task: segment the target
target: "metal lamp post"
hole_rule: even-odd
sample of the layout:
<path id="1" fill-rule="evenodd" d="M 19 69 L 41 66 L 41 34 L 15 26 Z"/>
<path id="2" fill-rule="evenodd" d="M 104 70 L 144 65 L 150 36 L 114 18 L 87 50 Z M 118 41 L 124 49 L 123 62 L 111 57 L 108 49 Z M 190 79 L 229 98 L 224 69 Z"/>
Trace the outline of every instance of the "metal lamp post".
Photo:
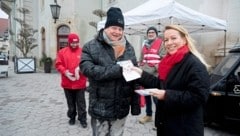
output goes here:
<path id="1" fill-rule="evenodd" d="M 57 0 L 54 0 L 55 4 L 51 4 L 50 6 L 52 15 L 53 20 L 54 18 L 54 23 L 56 23 L 56 20 L 59 19 L 60 11 L 61 6 L 57 4 Z"/>

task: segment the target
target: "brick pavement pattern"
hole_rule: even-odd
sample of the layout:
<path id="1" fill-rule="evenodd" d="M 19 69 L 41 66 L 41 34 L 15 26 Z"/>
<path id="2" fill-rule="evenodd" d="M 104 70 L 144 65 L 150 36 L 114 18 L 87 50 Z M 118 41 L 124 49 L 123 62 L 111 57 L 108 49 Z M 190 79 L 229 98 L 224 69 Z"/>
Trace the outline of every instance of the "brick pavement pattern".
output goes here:
<path id="1" fill-rule="evenodd" d="M 89 114 L 87 118 L 88 126 L 85 130 L 81 126 L 78 120 L 75 125 L 71 126 L 68 123 L 68 119 L 66 114 L 67 110 L 67 106 L 66 101 L 63 90 L 60 86 L 60 75 L 55 71 L 51 73 L 44 73 L 38 69 L 36 73 L 24 73 L 18 74 L 14 73 L 13 68 L 12 62 L 10 62 L 9 69 L 9 77 L 0 77 L 0 136 L 90 136 L 92 135 L 90 123 L 90 119 Z M 156 131 L 153 130 L 153 122 L 142 124 L 138 123 L 138 119 L 144 115 L 146 109 L 142 108 L 142 115 L 136 116 L 132 116 L 129 114 L 125 127 L 124 136 L 152 136 L 156 135 Z M 86 93 L 86 101 L 88 106 L 88 93 Z"/>

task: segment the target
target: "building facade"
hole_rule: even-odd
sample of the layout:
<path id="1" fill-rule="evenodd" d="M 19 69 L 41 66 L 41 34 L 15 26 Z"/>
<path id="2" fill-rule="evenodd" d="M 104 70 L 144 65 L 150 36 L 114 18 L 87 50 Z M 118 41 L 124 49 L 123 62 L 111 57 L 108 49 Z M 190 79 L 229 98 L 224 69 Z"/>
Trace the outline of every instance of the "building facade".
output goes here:
<path id="1" fill-rule="evenodd" d="M 18 38 L 17 34 L 20 28 L 18 23 L 13 19 L 21 16 L 18 12 L 18 7 L 24 7 L 29 9 L 31 13 L 27 16 L 27 20 L 32 26 L 32 27 L 38 30 L 36 37 L 38 46 L 31 51 L 29 55 L 30 56 L 36 57 L 39 61 L 44 53 L 55 60 L 58 50 L 66 46 L 68 32 L 74 32 L 80 35 L 80 41 L 81 45 L 92 39 L 98 30 L 89 24 L 91 22 L 97 22 L 105 19 L 95 15 L 93 11 L 97 9 L 107 11 L 109 7 L 116 6 L 121 8 L 124 13 L 147 1 L 148 0 L 90 0 L 86 1 L 80 0 L 1 0 L 1 9 L 5 11 L 9 15 L 10 25 L 10 56 L 19 56 L 21 55 L 14 45 L 14 41 Z M 238 14 L 240 11 L 240 0 L 195 0 L 194 2 L 190 0 L 174 0 L 181 4 L 192 9 L 207 15 L 222 19 L 227 21 L 227 25 L 226 36 L 224 32 L 212 32 L 193 35 L 193 37 L 196 41 L 198 49 L 204 54 L 210 65 L 215 66 L 223 56 L 224 42 L 226 37 L 226 48 L 230 48 L 238 42 L 240 37 L 240 27 L 238 24 L 240 21 L 240 17 Z M 135 49 L 137 57 L 139 57 L 141 49 L 141 44 L 145 37 L 141 35 L 127 35 L 128 40 L 131 42 Z M 59 19 L 57 19 L 55 24 L 51 13 L 50 4 L 57 4 L 61 6 Z"/>
<path id="2" fill-rule="evenodd" d="M 8 19 L 0 18 L 0 57 L 3 55 L 8 56 L 9 52 L 8 53 L 9 49 L 9 46 L 8 37 L 9 39 L 8 35 L 9 37 L 8 30 Z"/>

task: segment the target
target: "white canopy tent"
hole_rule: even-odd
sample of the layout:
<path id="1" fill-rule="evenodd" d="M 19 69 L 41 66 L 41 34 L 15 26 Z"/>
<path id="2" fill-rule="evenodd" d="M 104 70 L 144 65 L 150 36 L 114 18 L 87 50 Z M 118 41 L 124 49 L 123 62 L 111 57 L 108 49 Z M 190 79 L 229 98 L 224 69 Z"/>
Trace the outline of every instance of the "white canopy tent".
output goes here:
<path id="1" fill-rule="evenodd" d="M 173 0 L 149 0 L 143 4 L 123 14 L 124 15 L 125 23 L 125 33 L 131 35 L 145 35 L 146 31 L 149 26 L 155 26 L 158 30 L 161 33 L 166 25 L 172 24 L 176 24 L 184 26 L 190 33 L 208 32 L 215 31 L 225 31 L 226 29 L 226 21 L 219 19 L 200 13 L 182 5 Z M 98 22 L 98 30 L 99 30 L 104 27 L 105 23 L 105 20 Z"/>

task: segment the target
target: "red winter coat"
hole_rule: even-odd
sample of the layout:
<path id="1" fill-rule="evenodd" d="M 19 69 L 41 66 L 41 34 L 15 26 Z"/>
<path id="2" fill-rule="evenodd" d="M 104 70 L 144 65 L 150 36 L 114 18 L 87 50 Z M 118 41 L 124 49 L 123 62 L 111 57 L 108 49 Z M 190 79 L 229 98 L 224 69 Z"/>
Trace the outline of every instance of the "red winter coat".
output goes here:
<path id="1" fill-rule="evenodd" d="M 79 65 L 80 61 L 82 52 L 82 48 L 71 49 L 69 46 L 62 49 L 58 52 L 55 64 L 56 69 L 61 73 L 61 85 L 63 88 L 72 89 L 82 89 L 86 88 L 86 77 L 80 72 L 79 71 L 80 77 L 80 79 L 75 81 L 72 81 L 68 79 L 65 75 L 66 70 L 69 70 L 69 72 L 74 74 L 75 72 L 75 68 L 80 66 Z"/>

